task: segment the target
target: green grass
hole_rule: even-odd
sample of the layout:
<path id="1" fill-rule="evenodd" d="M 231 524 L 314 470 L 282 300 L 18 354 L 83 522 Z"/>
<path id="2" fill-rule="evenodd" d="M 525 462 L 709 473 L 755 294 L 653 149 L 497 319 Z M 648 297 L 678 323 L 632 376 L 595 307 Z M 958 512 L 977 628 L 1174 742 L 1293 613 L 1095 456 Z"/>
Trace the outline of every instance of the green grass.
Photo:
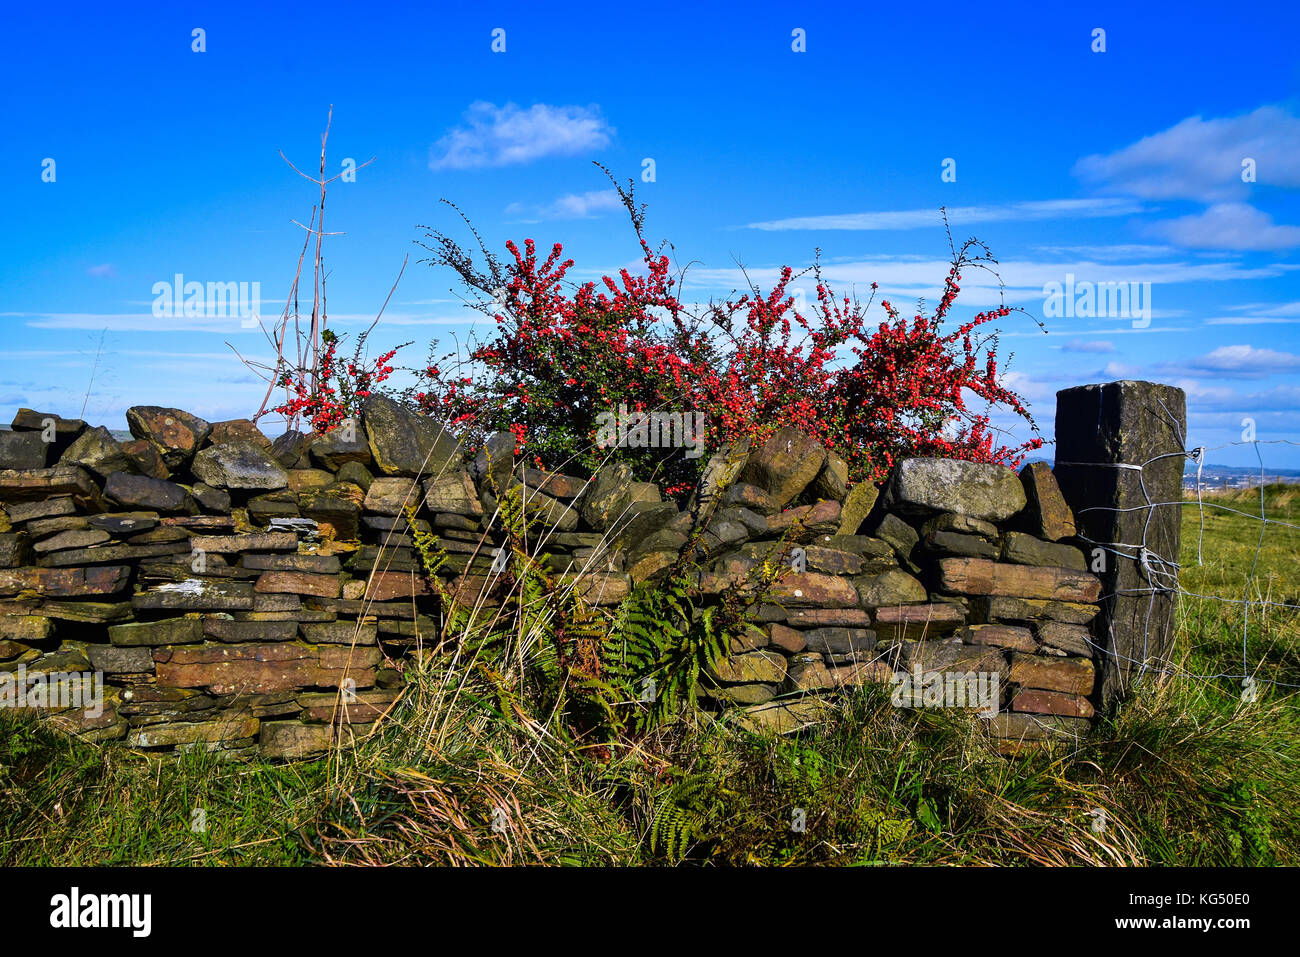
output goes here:
<path id="1" fill-rule="evenodd" d="M 487 696 L 465 670 L 427 663 L 414 673 L 406 702 L 389 725 L 353 752 L 295 765 L 227 764 L 200 753 L 161 758 L 74 742 L 54 732 L 0 717 L 0 864 L 302 864 L 306 863 L 801 864 L 1300 864 L 1300 728 L 1295 691 L 1269 682 L 1300 684 L 1300 612 L 1282 607 L 1267 611 L 1187 596 L 1180 603 L 1176 675 L 1145 680 L 1126 707 L 1104 719 L 1082 748 L 1008 759 L 999 756 L 956 714 L 897 711 L 880 689 L 864 689 L 824 724 L 794 740 L 755 735 L 698 715 L 612 750 L 601 765 L 582 758 L 569 732 L 510 688 Z M 1268 524 L 1260 546 L 1259 491 L 1206 499 L 1256 516 L 1206 508 L 1202 563 L 1197 563 L 1198 509 L 1185 508 L 1181 582 L 1193 594 L 1300 604 L 1300 531 Z M 1273 486 L 1265 491 L 1267 517 L 1300 525 L 1300 489 Z M 1256 701 L 1242 700 L 1242 637 L 1249 673 L 1260 682 Z M 191 830 L 194 808 L 206 810 L 206 832 Z"/>

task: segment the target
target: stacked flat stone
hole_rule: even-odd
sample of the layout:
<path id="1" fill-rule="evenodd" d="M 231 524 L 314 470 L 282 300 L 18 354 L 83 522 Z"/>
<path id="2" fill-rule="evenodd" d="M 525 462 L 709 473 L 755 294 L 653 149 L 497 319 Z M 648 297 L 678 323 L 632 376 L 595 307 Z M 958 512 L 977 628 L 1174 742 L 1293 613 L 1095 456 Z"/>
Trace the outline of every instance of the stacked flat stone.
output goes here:
<path id="1" fill-rule="evenodd" d="M 1095 645 L 1089 627 L 1097 612 L 1101 585 L 1078 545 L 1073 517 L 1046 463 L 1028 464 L 1018 475 L 1005 467 L 942 459 L 909 459 L 901 461 L 880 489 L 863 482 L 847 490 L 844 460 L 793 429 L 782 429 L 759 450 L 726 449 L 713 458 L 696 501 L 709 504 L 707 536 L 715 550 L 701 589 L 716 594 L 744 582 L 766 560 L 789 566 L 751 611 L 752 626 L 713 675 L 716 686 L 708 693 L 719 706 L 743 707 L 743 721 L 784 731 L 816 721 L 827 693 L 872 682 L 889 682 L 897 674 L 998 674 L 1001 711 L 986 724 L 1001 750 L 1011 752 L 1084 733 L 1093 714 Z M 628 557 L 633 580 L 671 560 L 650 535 Z"/>
<path id="2" fill-rule="evenodd" d="M 353 740 L 399 701 L 403 658 L 441 645 L 444 607 L 423 573 L 414 535 L 432 532 L 446 556 L 440 589 L 466 607 L 497 606 L 510 580 L 492 568 L 506 542 L 497 506 L 504 489 L 521 486 L 532 552 L 591 605 L 614 606 L 638 583 L 665 575 L 699 527 L 700 590 L 711 601 L 770 561 L 790 564 L 765 594 L 752 596 L 749 628 L 707 680 L 706 700 L 747 722 L 787 732 L 817 718 L 830 693 L 910 672 L 997 672 L 1006 693 L 990 729 L 1006 751 L 1082 732 L 1092 714 L 1093 645 L 1089 630 L 1100 586 L 1075 544 L 1073 519 L 1047 466 L 1030 465 L 1018 476 L 1003 467 L 945 460 L 906 459 L 879 491 L 867 482 L 848 488 L 845 460 L 794 429 L 782 429 L 760 448 L 733 446 L 714 454 L 695 493 L 683 509 L 618 463 L 587 479 L 533 469 L 514 458 L 515 437 L 497 433 L 472 457 L 440 424 L 387 398 L 371 397 L 358 417 L 321 436 L 290 432 L 272 441 L 247 420 L 210 423 L 177 409 L 134 407 L 126 415 L 133 439 L 119 442 L 105 429 L 23 409 L 0 441 L 0 672 L 101 672 L 109 685 L 102 715 L 66 710 L 53 719 L 77 734 L 148 749 L 207 748 L 232 756 L 305 757 Z"/>

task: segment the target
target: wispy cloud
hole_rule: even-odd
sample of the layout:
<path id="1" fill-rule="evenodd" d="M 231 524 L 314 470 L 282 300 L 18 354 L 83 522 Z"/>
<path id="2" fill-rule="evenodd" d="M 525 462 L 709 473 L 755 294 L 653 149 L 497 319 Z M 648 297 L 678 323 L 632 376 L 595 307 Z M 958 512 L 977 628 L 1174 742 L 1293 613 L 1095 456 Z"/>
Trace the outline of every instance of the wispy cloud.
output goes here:
<path id="1" fill-rule="evenodd" d="M 1142 206 L 1130 200 L 1097 198 L 1027 201 L 998 205 L 955 207 L 947 208 L 949 223 L 960 226 L 989 222 L 1046 220 L 1063 218 L 1120 216 L 1141 212 Z M 938 209 L 913 209 L 897 211 L 882 211 L 798 217 L 750 223 L 743 228 L 772 231 L 791 230 L 901 230 L 938 227 L 943 223 Z"/>
<path id="2" fill-rule="evenodd" d="M 1257 180 L 1262 184 L 1293 188 L 1300 187 L 1300 119 L 1277 106 L 1263 106 L 1247 114 L 1208 120 L 1194 115 L 1163 131 L 1144 138 L 1111 154 L 1085 156 L 1075 166 L 1074 173 L 1094 185 L 1147 199 L 1185 199 L 1216 202 L 1245 198 L 1251 186 L 1242 180 L 1243 160 L 1254 160 Z"/>
<path id="3" fill-rule="evenodd" d="M 1059 346 L 1062 351 L 1076 353 L 1096 353 L 1100 354 L 1117 352 L 1114 344 L 1107 340 L 1088 340 L 1075 338 Z"/>
<path id="4" fill-rule="evenodd" d="M 1300 370 L 1300 355 L 1244 344 L 1219 347 L 1206 354 L 1177 362 L 1160 364 L 1162 368 L 1171 369 L 1183 368 L 1198 372 L 1230 377 L 1255 378 L 1276 374 L 1289 374 Z"/>
<path id="5" fill-rule="evenodd" d="M 621 209 L 624 204 L 616 191 L 611 189 L 584 192 L 580 194 L 566 194 L 547 204 L 539 205 L 512 203 L 505 208 L 505 215 L 512 217 L 526 217 L 516 221 L 530 223 L 552 220 L 594 219 L 597 215 Z"/>
<path id="6" fill-rule="evenodd" d="M 466 124 L 452 129 L 434 145 L 429 165 L 432 170 L 487 168 L 521 164 L 552 156 L 567 156 L 600 149 L 608 145 L 616 131 L 607 123 L 596 106 L 559 106 L 537 104 L 525 109 L 511 102 L 499 107 L 489 102 L 477 101 L 471 105 L 465 115 Z"/>
<path id="7" fill-rule="evenodd" d="M 111 278 L 116 276 L 116 270 L 112 264 L 106 263 L 91 266 L 86 270 L 86 274 L 91 277 L 98 278 Z"/>
<path id="8" fill-rule="evenodd" d="M 1183 247 L 1194 248 L 1244 250 L 1278 250 L 1300 246 L 1300 227 L 1275 224 L 1271 216 L 1246 203 L 1217 203 L 1202 212 L 1152 224 L 1148 227 L 1151 233 L 1168 239 Z"/>

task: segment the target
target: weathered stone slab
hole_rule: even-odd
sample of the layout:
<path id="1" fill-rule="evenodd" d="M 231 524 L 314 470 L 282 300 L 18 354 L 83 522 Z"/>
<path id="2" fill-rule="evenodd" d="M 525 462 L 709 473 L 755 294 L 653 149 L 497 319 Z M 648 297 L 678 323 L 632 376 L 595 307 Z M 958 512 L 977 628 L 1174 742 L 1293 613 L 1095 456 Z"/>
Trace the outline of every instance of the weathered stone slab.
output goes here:
<path id="1" fill-rule="evenodd" d="M 1034 622 L 1034 630 L 1038 639 L 1044 646 L 1062 651 L 1068 654 L 1090 658 L 1095 656 L 1096 650 L 1092 642 L 1090 629 L 1083 625 L 1047 620 Z"/>
<path id="2" fill-rule="evenodd" d="M 244 443 L 251 444 L 269 452 L 272 448 L 272 441 L 260 431 L 254 422 L 248 419 L 233 419 L 213 423 L 205 444 L 210 446 L 233 443 Z"/>
<path id="3" fill-rule="evenodd" d="M 260 721 L 252 716 L 239 715 L 206 722 L 181 722 L 157 724 L 134 729 L 128 734 L 126 743 L 131 747 L 144 748 L 168 747 L 181 745 L 212 744 L 235 741 L 255 737 L 258 733 Z"/>
<path id="4" fill-rule="evenodd" d="M 740 477 L 741 481 L 757 486 L 770 494 L 779 507 L 784 507 L 809 486 L 821 471 L 826 459 L 826 449 L 814 438 L 792 427 L 785 427 L 777 431 L 757 450 L 751 453 Z"/>
<path id="5" fill-rule="evenodd" d="M 362 413 L 370 452 L 376 469 L 383 474 L 408 476 L 436 475 L 460 462 L 464 454 L 457 439 L 440 423 L 428 415 L 420 414 L 385 396 L 373 395 L 363 400 Z"/>
<path id="6" fill-rule="evenodd" d="M 792 528 L 808 535 L 819 535 L 837 532 L 840 523 L 841 507 L 839 501 L 825 500 L 815 504 L 785 509 L 767 519 L 768 532 L 779 533 Z"/>
<path id="7" fill-rule="evenodd" d="M 249 569 L 265 571 L 269 570 L 282 571 L 289 571 L 329 575 L 336 574 L 341 570 L 339 557 L 330 555 L 278 554 L 244 554 L 240 561 L 242 566 Z"/>
<path id="8" fill-rule="evenodd" d="M 1015 693 L 1010 703 L 1011 711 L 1084 718 L 1094 717 L 1094 708 L 1087 698 L 1076 695 L 1044 690 L 1025 688 Z"/>
<path id="9" fill-rule="evenodd" d="M 816 572 L 789 572 L 773 583 L 768 594 L 768 600 L 790 607 L 847 608 L 857 607 L 859 600 L 858 591 L 850 580 Z"/>
<path id="10" fill-rule="evenodd" d="M 68 496 L 84 511 L 103 511 L 99 488 L 86 470 L 73 466 L 57 466 L 52 468 L 34 469 L 0 469 L 0 501 L 8 506 L 40 500 Z M 16 523 L 30 518 L 69 513 L 65 511 L 27 510 L 9 507 L 11 521 Z M 61 504 L 52 508 L 64 508 Z"/>
<path id="11" fill-rule="evenodd" d="M 786 661 L 784 656 L 775 652 L 761 650 L 749 653 L 729 656 L 717 662 L 716 667 L 707 670 L 709 677 L 726 684 L 734 684 L 758 682 L 776 684 L 784 680 L 786 672 Z"/>
<path id="12" fill-rule="evenodd" d="M 804 636 L 807 651 L 832 656 L 849 655 L 864 656 L 870 653 L 876 644 L 876 634 L 871 629 L 839 627 L 824 627 L 807 631 Z"/>
<path id="13" fill-rule="evenodd" d="M 790 607 L 784 610 L 778 606 L 764 606 L 773 608 L 789 626 L 801 628 L 812 628 L 830 626 L 865 627 L 871 625 L 871 617 L 868 612 L 856 607 L 830 608 L 806 608 Z"/>
<path id="14" fill-rule="evenodd" d="M 109 638 L 113 645 L 124 647 L 153 646 L 196 643 L 203 640 L 202 622 L 197 618 L 173 618 L 147 622 L 134 622 L 111 626 L 108 630 Z"/>
<path id="15" fill-rule="evenodd" d="M 1076 524 L 1073 512 L 1065 500 L 1051 467 L 1046 462 L 1036 462 L 1024 465 L 1019 476 L 1026 493 L 1027 507 L 1019 519 L 1028 531 L 1038 537 L 1053 541 L 1074 536 L 1076 532 Z"/>
<path id="16" fill-rule="evenodd" d="M 210 553 L 227 554 L 262 551 L 293 551 L 297 548 L 298 538 L 293 532 L 273 532 L 266 532 L 229 535 L 194 535 L 189 540 L 191 549 Z M 244 561 L 245 567 L 256 567 Z M 250 559 L 256 556 L 245 556 Z"/>
<path id="17" fill-rule="evenodd" d="M 152 673 L 154 664 L 151 650 L 147 647 L 127 647 L 112 645 L 90 645 L 87 650 L 91 669 L 109 674 L 134 673 Z"/>
<path id="18" fill-rule="evenodd" d="M 807 640 L 803 633 L 780 623 L 769 623 L 766 628 L 770 645 L 788 654 L 796 654 L 803 651 L 807 645 Z"/>
<path id="19" fill-rule="evenodd" d="M 951 593 L 984 596 L 990 595 L 1073 602 L 1093 602 L 1100 596 L 1102 582 L 1094 575 L 1065 568 L 1024 566 L 969 558 L 944 558 L 939 561 L 940 588 Z"/>
<path id="20" fill-rule="evenodd" d="M 296 701 L 303 708 L 302 720 L 317 722 L 336 722 L 352 724 L 374 722 L 384 716 L 400 696 L 399 692 L 393 690 L 373 689 L 350 693 L 330 692 L 303 693 L 297 696 Z"/>
<path id="21" fill-rule="evenodd" d="M 180 512 L 195 513 L 199 510 L 193 499 L 185 489 L 172 482 L 147 476 L 118 472 L 110 475 L 105 485 L 104 494 L 106 498 L 130 510 L 138 509 L 172 513 Z"/>
<path id="22" fill-rule="evenodd" d="M 209 617 L 202 620 L 202 637 L 218 641 L 232 643 L 249 643 L 290 641 L 297 637 L 299 625 L 298 621 L 238 621 L 226 618 Z"/>
<path id="23" fill-rule="evenodd" d="M 368 467 L 372 462 L 372 457 L 364 430 L 356 416 L 342 420 L 333 430 L 312 440 L 309 447 L 311 458 L 322 467 L 335 472 L 346 462 L 357 462 Z"/>
<path id="24" fill-rule="evenodd" d="M 855 575 L 862 571 L 866 563 L 866 557 L 852 551 L 809 545 L 804 550 L 807 566 L 812 570 L 837 575 Z"/>
<path id="25" fill-rule="evenodd" d="M 975 535 L 990 541 L 995 540 L 999 534 L 997 526 L 990 522 L 964 515 L 953 513 L 944 513 L 927 520 L 921 526 L 920 533 L 923 538 L 933 532 L 949 532 L 964 535 Z"/>
<path id="26" fill-rule="evenodd" d="M 310 595 L 326 598 L 338 598 L 341 592 L 341 579 L 335 575 L 321 575 L 301 572 L 283 571 L 265 571 L 257 580 L 253 590 L 260 593 L 279 593 L 299 595 Z"/>
<path id="27" fill-rule="evenodd" d="M 43 469 L 47 466 L 49 454 L 49 445 L 43 440 L 40 432 L 0 431 L 0 468 L 9 469 Z"/>
<path id="28" fill-rule="evenodd" d="M 59 516 L 72 516 L 77 508 L 73 498 L 67 495 L 63 495 L 29 502 L 16 502 L 5 506 L 10 520 L 14 525 Z M 0 494 L 0 501 L 12 502 L 14 500 L 6 499 Z"/>
<path id="29" fill-rule="evenodd" d="M 154 446 L 169 469 L 175 471 L 189 462 L 211 432 L 211 425 L 206 421 L 182 410 L 151 406 L 138 406 L 127 409 L 126 416 L 129 429 L 135 438 L 147 440 Z"/>
<path id="30" fill-rule="evenodd" d="M 822 699 L 813 696 L 792 700 L 778 700 L 742 709 L 736 716 L 736 721 L 742 728 L 757 733 L 791 734 L 815 724 L 824 718 L 831 709 L 830 705 Z"/>
<path id="31" fill-rule="evenodd" d="M 333 744 L 333 732 L 331 726 L 326 724 L 305 724 L 298 721 L 267 721 L 262 723 L 259 741 L 259 749 L 263 756 L 269 759 L 294 760 L 308 758 L 327 752 Z"/>
<path id="32" fill-rule="evenodd" d="M 1029 534 L 1011 531 L 1004 535 L 1001 552 L 1001 561 L 1021 564 L 1062 567 L 1080 571 L 1087 571 L 1088 567 L 1083 553 L 1074 546 L 1045 541 Z"/>
<path id="33" fill-rule="evenodd" d="M 36 540 L 64 532 L 73 532 L 92 527 L 85 515 L 61 515 L 51 519 L 37 519 L 26 524 L 21 530 Z"/>
<path id="34" fill-rule="evenodd" d="M 885 487 L 882 503 L 889 510 L 920 516 L 940 512 L 949 512 L 994 522 L 1004 521 L 1022 510 L 1026 503 L 1025 492 L 1016 474 L 1004 466 L 952 459 L 911 458 L 903 460 L 896 466 Z"/>
<path id="35" fill-rule="evenodd" d="M 59 460 L 60 466 L 80 466 L 93 473 L 102 480 L 115 471 L 134 471 L 134 464 L 111 434 L 107 428 L 101 426 L 87 430 L 68 447 Z M 34 432 L 23 434 L 36 437 Z"/>
<path id="36" fill-rule="evenodd" d="M 891 569 L 876 575 L 859 576 L 853 580 L 860 598 L 861 606 L 865 608 L 880 608 L 888 606 L 922 603 L 926 602 L 928 597 L 927 591 L 920 581 L 900 569 Z"/>
<path id="37" fill-rule="evenodd" d="M 302 515 L 317 522 L 324 535 L 331 528 L 330 536 L 340 541 L 358 540 L 362 505 L 366 494 L 359 486 L 339 482 L 326 488 L 304 492 L 299 496 Z"/>
<path id="38" fill-rule="evenodd" d="M 42 438 L 53 438 L 49 460 L 56 460 L 88 426 L 84 419 L 67 419 L 51 413 L 40 412 L 26 408 L 20 408 L 12 421 L 11 427 L 14 432 L 33 432 L 40 433 Z"/>
<path id="39" fill-rule="evenodd" d="M 723 507 L 737 507 L 746 508 L 762 516 L 774 515 L 781 510 L 781 506 L 772 495 L 760 487 L 742 482 L 736 482 L 726 489 L 722 496 L 721 503 Z"/>
<path id="40" fill-rule="evenodd" d="M 155 512 L 129 512 L 125 513 L 108 513 L 87 518 L 87 524 L 91 527 L 103 530 L 116 537 L 122 537 L 150 531 L 159 525 L 159 515 Z"/>
<path id="41" fill-rule="evenodd" d="M 170 471 L 156 447 L 146 440 L 142 439 L 132 439 L 119 443 L 120 448 L 131 464 L 130 470 L 159 479 L 165 479 L 170 477 Z"/>
<path id="42" fill-rule="evenodd" d="M 988 722 L 989 731 L 994 737 L 1015 740 L 1035 741 L 1058 740 L 1077 741 L 1087 734 L 1091 726 L 1089 721 L 1079 718 L 1018 713 L 1004 713 L 992 716 Z"/>
<path id="43" fill-rule="evenodd" d="M 329 623 L 301 624 L 301 633 L 304 640 L 310 644 L 375 645 L 377 640 L 377 628 L 375 624 L 359 624 L 355 622 L 340 621 Z"/>
<path id="44" fill-rule="evenodd" d="M 392 571 L 379 571 L 369 577 L 365 599 L 382 602 L 402 598 L 409 599 L 414 596 L 432 595 L 432 590 L 422 576 L 413 573 Z"/>
<path id="45" fill-rule="evenodd" d="M 54 619 L 96 624 L 103 624 L 125 620 L 131 617 L 132 607 L 130 601 L 110 602 L 80 601 L 53 601 L 47 600 L 40 603 L 38 610 L 41 615 Z"/>
<path id="46" fill-rule="evenodd" d="M 188 546 L 183 543 L 164 543 L 154 545 L 108 545 L 54 552 L 38 560 L 41 566 L 54 567 L 61 567 L 115 563 L 128 563 L 167 555 L 188 554 Z"/>
<path id="47" fill-rule="evenodd" d="M 1037 600 L 1005 596 L 985 596 L 972 599 L 973 620 L 988 622 L 1053 620 L 1074 624 L 1087 624 L 1099 613 L 1099 606 L 1094 604 Z"/>
<path id="48" fill-rule="evenodd" d="M 98 529 L 83 529 L 81 530 L 70 530 L 58 533 L 35 543 L 32 548 L 38 555 L 70 549 L 82 549 L 109 541 L 111 535 Z"/>
<path id="49" fill-rule="evenodd" d="M 879 496 L 879 489 L 870 481 L 861 481 L 848 490 L 842 504 L 840 525 L 838 535 L 856 535 L 867 517 L 871 512 Z"/>
<path id="50" fill-rule="evenodd" d="M 828 449 L 823 467 L 809 487 L 810 494 L 817 498 L 843 502 L 847 492 L 848 464 L 838 453 Z"/>
<path id="51" fill-rule="evenodd" d="M 353 678 L 358 688 L 374 685 L 373 667 L 381 658 L 378 648 L 313 648 L 293 642 L 278 643 L 199 645 L 156 649 L 154 653 L 157 684 L 161 687 L 207 687 L 213 694 L 262 693 L 309 687 L 338 687 L 345 677 Z"/>
<path id="52" fill-rule="evenodd" d="M 619 573 L 602 571 L 580 576 L 562 576 L 563 581 L 574 581 L 574 593 L 590 605 L 605 606 L 617 604 L 629 595 L 631 590 L 631 582 L 628 575 Z"/>
<path id="53" fill-rule="evenodd" d="M 191 468 L 193 474 L 212 488 L 266 491 L 278 490 L 289 486 L 289 476 L 267 450 L 258 445 L 245 442 L 234 442 L 208 446 L 195 454 Z"/>
<path id="54" fill-rule="evenodd" d="M 1000 681 L 1005 681 L 1008 676 L 1007 660 L 997 648 L 974 646 L 949 642 L 921 641 L 905 641 L 901 647 L 900 667 L 909 672 L 918 672 L 923 676 L 931 673 L 956 674 L 997 675 Z"/>
<path id="55" fill-rule="evenodd" d="M 746 684 L 720 685 L 701 689 L 701 695 L 725 705 L 746 706 L 764 703 L 773 700 L 778 690 L 778 686 L 773 684 L 750 683 Z"/>
<path id="56" fill-rule="evenodd" d="M 571 501 L 583 494 L 588 480 L 553 472 L 548 472 L 521 466 L 516 471 L 516 476 L 528 489 L 540 491 L 553 497 Z"/>
<path id="57" fill-rule="evenodd" d="M 17 595 L 23 592 L 31 592 L 39 596 L 53 598 L 111 595 L 125 590 L 129 585 L 131 570 L 128 566 L 103 566 L 92 568 L 60 568 L 26 567 L 0 570 L 0 597 Z"/>
<path id="58" fill-rule="evenodd" d="M 877 608 L 875 615 L 875 628 L 880 636 L 895 638 L 903 637 L 912 638 L 929 637 L 950 632 L 964 624 L 966 620 L 966 610 L 960 605 L 949 601 L 910 605 L 896 605 Z"/>
<path id="59" fill-rule="evenodd" d="M 31 543 L 29 537 L 21 533 L 6 533 L 0 535 L 0 568 L 12 568 L 20 566 L 26 563 L 31 553 Z"/>
<path id="60" fill-rule="evenodd" d="M 406 504 L 417 508 L 421 500 L 420 492 L 413 480 L 408 478 L 377 478 L 365 494 L 363 509 L 368 512 L 392 516 L 401 515 Z"/>
<path id="61" fill-rule="evenodd" d="M 253 610 L 253 588 L 251 583 L 238 581 L 190 579 L 182 582 L 164 584 L 132 596 L 132 605 L 137 610 L 221 611 Z"/>
<path id="62" fill-rule="evenodd" d="M 1013 683 L 1026 687 L 1078 695 L 1089 695 L 1094 687 L 1095 672 L 1092 660 L 1075 657 L 1050 657 L 1018 653 L 1012 653 L 1009 680 Z"/>
<path id="63" fill-rule="evenodd" d="M 531 521 L 535 518 L 542 530 L 553 529 L 563 532 L 573 532 L 578 528 L 579 514 L 572 504 L 549 496 L 539 491 L 527 491 L 524 496 L 525 513 Z"/>
<path id="64" fill-rule="evenodd" d="M 0 615 L 0 639 L 24 642 L 37 642 L 49 639 L 53 632 L 53 623 L 49 618 L 38 615 Z"/>
<path id="65" fill-rule="evenodd" d="M 987 645 L 1005 649 L 1031 653 L 1035 652 L 1038 646 L 1031 631 L 1025 627 L 991 624 L 976 624 L 961 629 L 960 636 L 965 643 L 975 645 Z"/>
<path id="66" fill-rule="evenodd" d="M 297 430 L 289 430 L 272 440 L 270 452 L 273 458 L 286 470 L 309 467 L 309 450 L 311 441 L 314 437 Z"/>
<path id="67" fill-rule="evenodd" d="M 982 537 L 947 531 L 935 530 L 925 535 L 923 539 L 924 546 L 929 552 L 945 555 L 959 557 L 998 558 L 999 550 L 995 544 Z"/>

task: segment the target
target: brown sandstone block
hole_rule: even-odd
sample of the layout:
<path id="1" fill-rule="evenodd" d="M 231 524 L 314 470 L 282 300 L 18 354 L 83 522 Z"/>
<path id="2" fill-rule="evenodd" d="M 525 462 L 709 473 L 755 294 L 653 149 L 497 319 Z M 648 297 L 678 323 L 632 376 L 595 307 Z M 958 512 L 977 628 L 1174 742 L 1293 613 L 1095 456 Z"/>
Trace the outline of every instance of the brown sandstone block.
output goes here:
<path id="1" fill-rule="evenodd" d="M 1009 596 L 1023 598 L 1086 603 L 1096 601 L 1100 594 L 1101 583 L 1094 575 L 1065 568 L 1007 564 L 974 558 L 946 558 L 939 561 L 941 587 L 946 591 L 961 594 L 984 596 Z"/>

